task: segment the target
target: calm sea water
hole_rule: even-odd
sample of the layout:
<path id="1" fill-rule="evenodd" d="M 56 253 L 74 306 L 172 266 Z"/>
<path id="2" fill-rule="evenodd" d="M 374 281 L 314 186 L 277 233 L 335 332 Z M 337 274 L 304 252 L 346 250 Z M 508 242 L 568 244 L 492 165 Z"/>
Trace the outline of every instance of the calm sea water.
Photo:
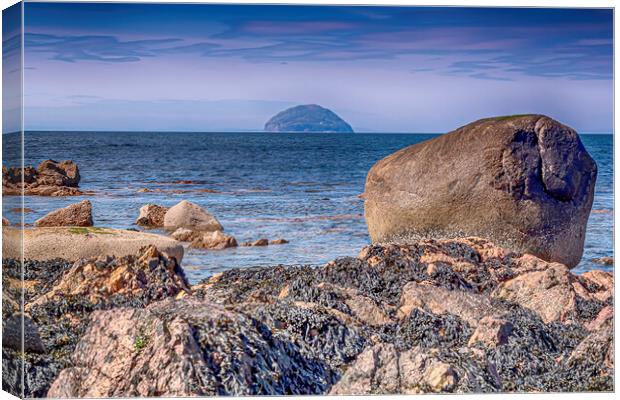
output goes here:
<path id="1" fill-rule="evenodd" d="M 93 202 L 95 225 L 117 228 L 137 228 L 133 224 L 142 205 L 149 203 L 171 206 L 184 199 L 197 203 L 211 212 L 220 220 L 226 232 L 235 236 L 239 242 L 255 240 L 264 237 L 271 239 L 284 238 L 291 242 L 285 245 L 262 247 L 242 247 L 217 251 L 187 249 L 183 264 L 192 282 L 232 267 L 284 264 L 321 264 L 340 256 L 356 255 L 369 240 L 363 216 L 363 201 L 358 196 L 363 192 L 366 173 L 376 161 L 403 147 L 434 137 L 426 134 L 274 134 L 252 133 L 174 133 L 26 132 L 26 163 L 35 165 L 45 159 L 72 159 L 78 164 L 82 175 L 81 188 L 96 193 L 85 197 Z M 582 135 L 582 140 L 599 167 L 593 211 L 588 224 L 585 253 L 578 272 L 593 268 L 592 258 L 613 255 L 613 137 L 609 135 Z M 25 206 L 35 211 L 24 215 L 26 222 L 31 223 L 50 211 L 78 201 L 82 198 L 31 197 L 26 197 Z M 19 214 L 8 210 L 15 205 L 5 197 L 4 214 L 13 222 L 19 220 Z M 14 135 L 4 135 L 7 146 L 18 138 Z M 143 187 L 154 191 L 147 193 L 138 192 Z M 199 192 L 209 188 L 217 193 Z M 173 183 L 184 180 L 193 184 Z"/>

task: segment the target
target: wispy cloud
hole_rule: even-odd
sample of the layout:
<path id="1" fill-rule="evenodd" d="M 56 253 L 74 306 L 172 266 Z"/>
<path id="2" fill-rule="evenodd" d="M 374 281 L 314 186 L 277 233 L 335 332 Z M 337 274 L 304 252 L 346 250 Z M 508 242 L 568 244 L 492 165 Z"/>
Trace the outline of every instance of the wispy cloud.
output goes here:
<path id="1" fill-rule="evenodd" d="M 50 54 L 51 59 L 68 62 L 85 61 L 120 62 L 134 62 L 146 57 L 153 57 L 157 54 L 156 50 L 172 43 L 181 42 L 181 39 L 173 38 L 123 41 L 112 35 L 67 35 L 61 36 L 57 35 L 34 33 L 26 33 L 25 38 L 25 46 L 29 52 L 37 52 Z"/>

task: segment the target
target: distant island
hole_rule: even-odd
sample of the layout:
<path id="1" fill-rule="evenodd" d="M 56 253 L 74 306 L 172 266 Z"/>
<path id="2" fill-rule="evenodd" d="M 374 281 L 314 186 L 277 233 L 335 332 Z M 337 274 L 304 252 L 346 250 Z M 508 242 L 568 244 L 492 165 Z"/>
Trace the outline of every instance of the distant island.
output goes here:
<path id="1" fill-rule="evenodd" d="M 313 132 L 336 133 L 352 133 L 354 132 L 351 126 L 331 110 L 325 108 L 315 104 L 297 106 L 287 109 L 277 114 L 268 121 L 265 125 L 264 130 L 268 132 Z"/>

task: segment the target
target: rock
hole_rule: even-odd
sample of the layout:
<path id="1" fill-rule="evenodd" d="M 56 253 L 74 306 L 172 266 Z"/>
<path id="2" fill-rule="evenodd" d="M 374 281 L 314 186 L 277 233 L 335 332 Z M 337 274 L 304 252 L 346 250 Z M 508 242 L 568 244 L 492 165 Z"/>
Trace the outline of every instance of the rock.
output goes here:
<path id="1" fill-rule="evenodd" d="M 332 355 L 341 349 L 323 348 L 321 360 L 313 356 L 317 345 L 338 332 L 345 347 L 355 334 L 322 313 L 289 307 L 290 316 L 282 307 L 273 306 L 253 308 L 254 315 L 261 316 L 261 322 L 234 310 L 200 300 L 193 296 L 188 296 L 180 300 L 155 302 L 145 309 L 137 308 L 125 308 L 93 313 L 90 324 L 72 356 L 72 366 L 61 373 L 50 388 L 48 397 L 101 397 L 136 396 L 208 396 L 219 395 L 316 394 L 325 393 L 335 379 L 336 361 Z M 302 326 L 296 326 L 294 320 L 311 321 L 317 332 L 309 337 Z M 275 328 L 274 318 L 280 321 L 280 329 Z"/>
<path id="2" fill-rule="evenodd" d="M 507 249 L 533 254 L 547 261 L 556 261 L 573 268 L 580 261 L 583 251 L 586 224 L 592 204 L 597 171 L 596 165 L 585 149 L 575 131 L 547 117 L 539 115 L 526 115 L 483 119 L 436 138 L 403 149 L 377 162 L 367 176 L 365 190 L 365 215 L 372 242 L 410 241 L 420 238 L 448 238 L 471 235 L 486 238 Z"/>
<path id="3" fill-rule="evenodd" d="M 399 318 L 406 318 L 414 308 L 423 308 L 435 314 L 449 313 L 460 317 L 471 325 L 476 326 L 480 319 L 497 311 L 499 305 L 494 305 L 488 297 L 467 291 L 453 290 L 448 290 L 444 288 L 433 285 L 427 285 L 414 282 L 410 282 L 403 287 L 401 298 L 401 305 L 398 311 Z"/>
<path id="4" fill-rule="evenodd" d="M 2 217 L 2 226 L 8 226 L 10 225 L 10 221 L 6 218 Z"/>
<path id="5" fill-rule="evenodd" d="M 38 328 L 29 316 L 20 314 L 17 314 L 12 316 L 5 321 L 3 321 L 2 340 L 2 346 L 10 348 L 22 352 L 22 333 L 23 335 L 23 351 L 28 352 L 41 353 L 45 352 L 45 348 L 39 334 Z M 24 328 L 22 332 L 22 322 Z"/>
<path id="6" fill-rule="evenodd" d="M 290 108 L 279 113 L 270 119 L 265 125 L 265 131 L 270 132 L 323 132 L 346 133 L 353 133 L 351 126 L 330 110 L 314 104 L 297 106 Z"/>
<path id="7" fill-rule="evenodd" d="M 183 228 L 178 228 L 178 229 L 174 231 L 171 235 L 172 238 L 179 241 L 186 242 L 191 241 L 195 238 L 196 234 L 197 233 L 189 229 Z"/>
<path id="8" fill-rule="evenodd" d="M 494 347 L 507 344 L 509 335 L 512 333 L 513 327 L 512 323 L 504 319 L 499 318 L 492 316 L 481 318 L 477 325 L 477 326 L 468 343 L 469 346 L 473 346 L 479 343 L 488 346 Z"/>
<path id="9" fill-rule="evenodd" d="M 48 303 L 52 298 L 64 298 L 74 296 L 80 296 L 92 304 L 97 304 L 100 300 L 120 295 L 128 295 L 132 297 L 140 297 L 147 296 L 151 299 L 160 299 L 170 296 L 174 297 L 180 292 L 189 290 L 188 284 L 183 271 L 180 267 L 175 258 L 163 252 L 159 252 L 155 246 L 149 245 L 139 250 L 136 256 L 128 256 L 116 260 L 109 256 L 105 256 L 77 261 L 71 269 L 67 271 L 51 290 L 44 295 L 35 299 L 32 304 Z"/>
<path id="10" fill-rule="evenodd" d="M 61 209 L 56 210 L 49 213 L 35 222 L 35 226 L 40 227 L 70 226 L 87 227 L 93 226 L 92 209 L 92 204 L 88 200 L 84 200 L 79 203 L 73 204 Z"/>
<path id="11" fill-rule="evenodd" d="M 595 263 L 603 265 L 614 265 L 614 261 L 613 257 L 609 257 L 605 256 L 607 257 L 594 258 L 591 260 Z"/>
<path id="12" fill-rule="evenodd" d="M 78 166 L 73 161 L 67 160 L 59 162 L 51 160 L 44 160 L 36 169 L 30 166 L 22 168 L 9 168 L 3 167 L 3 195 L 21 195 L 60 196 L 74 196 L 83 194 L 78 188 L 80 177 Z"/>
<path id="13" fill-rule="evenodd" d="M 203 233 L 199 236 L 194 238 L 190 246 L 196 248 L 211 249 L 223 249 L 233 247 L 237 247 L 238 244 L 235 238 L 220 231 L 216 231 L 208 233 Z"/>
<path id="14" fill-rule="evenodd" d="M 196 231 L 212 232 L 215 231 L 222 231 L 223 227 L 215 217 L 199 206 L 186 200 L 184 200 L 172 207 L 166 212 L 164 219 L 164 227 L 168 230 L 175 230 L 182 227 Z"/>
<path id="15" fill-rule="evenodd" d="M 554 263 L 546 264 L 545 269 L 529 271 L 500 284 L 494 293 L 492 297 L 517 303 L 537 313 L 547 323 L 554 321 L 568 322 L 576 318 L 577 294 L 573 286 L 573 277 L 565 265 Z"/>
<path id="16" fill-rule="evenodd" d="M 347 370 L 341 379 L 330 391 L 329 395 L 358 395 L 381 394 L 414 394 L 428 392 L 448 392 L 454 389 L 458 381 L 458 376 L 451 365 L 445 363 L 432 356 L 430 352 L 417 347 L 401 353 L 397 351 L 394 345 L 381 343 L 365 350 Z"/>
<path id="17" fill-rule="evenodd" d="M 285 239 L 279 238 L 281 239 L 277 239 L 269 241 L 269 244 L 274 245 L 278 245 L 285 244 L 289 243 L 289 241 Z"/>
<path id="18" fill-rule="evenodd" d="M 134 254 L 144 247 L 152 244 L 160 250 L 176 258 L 177 262 L 181 263 L 184 253 L 183 246 L 177 241 L 162 235 L 124 230 L 105 228 L 76 227 L 75 228 L 59 227 L 25 229 L 3 228 L 3 258 L 21 258 L 21 232 L 24 236 L 24 259 L 43 261 L 57 259 L 73 261 L 84 258 L 89 258 L 108 255 L 120 257 Z"/>
<path id="19" fill-rule="evenodd" d="M 79 168 L 73 161 L 67 160 L 59 162 L 51 160 L 44 160 L 37 168 L 37 173 L 36 180 L 39 185 L 77 187 L 80 180 Z"/>
<path id="20" fill-rule="evenodd" d="M 23 270 L 20 261 L 3 258 L 3 300 L 8 293 L 15 295 L 21 301 L 21 289 L 23 284 L 25 308 L 29 315 L 26 319 L 26 354 L 3 345 L 3 389 L 15 394 L 22 394 L 22 387 L 24 397 L 35 398 L 47 397 L 50 386 L 62 369 L 72 365 L 70 357 L 89 323 L 89 317 L 94 310 L 115 310 L 121 307 L 132 307 L 143 308 L 152 302 L 169 297 L 177 297 L 188 290 L 182 270 L 175 260 L 151 247 L 146 247 L 135 254 L 120 258 L 105 256 L 80 261 L 74 264 L 62 260 L 42 261 L 25 260 Z M 40 342 L 28 332 L 36 333 L 38 329 Z M 12 318 L 2 314 L 5 323 Z M 31 319 L 35 329 L 29 329 Z M 22 367 L 26 372 L 22 381 Z M 3 301 L 3 314 L 7 309 Z M 22 285 L 22 271 L 25 278 Z M 17 282 L 13 289 L 13 281 Z"/>
<path id="21" fill-rule="evenodd" d="M 265 238 L 261 238 L 253 242 L 246 242 L 242 243 L 242 246 L 248 247 L 252 247 L 256 246 L 257 247 L 268 246 L 269 244 L 269 240 Z"/>
<path id="22" fill-rule="evenodd" d="M 153 204 L 148 204 L 140 208 L 140 214 L 138 218 L 134 224 L 149 228 L 158 228 L 164 226 L 164 218 L 168 208 Z"/>

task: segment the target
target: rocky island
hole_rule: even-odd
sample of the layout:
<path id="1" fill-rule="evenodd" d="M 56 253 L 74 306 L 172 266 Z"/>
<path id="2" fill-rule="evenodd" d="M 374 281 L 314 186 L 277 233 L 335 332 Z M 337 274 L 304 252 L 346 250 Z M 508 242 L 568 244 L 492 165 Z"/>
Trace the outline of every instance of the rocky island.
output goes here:
<path id="1" fill-rule="evenodd" d="M 480 120 L 444 136 L 407 148 L 379 161 L 368 174 L 365 193 L 367 223 L 373 241 L 354 257 L 343 257 L 319 266 L 278 266 L 231 269 L 191 285 L 182 268 L 183 247 L 174 237 L 212 252 L 233 244 L 214 215 L 185 200 L 170 208 L 149 204 L 142 208 L 136 224 L 167 229 L 173 237 L 93 227 L 90 203 L 83 202 L 52 213 L 45 226 L 24 230 L 25 267 L 23 284 L 19 247 L 22 230 L 3 226 L 3 390 L 28 397 L 117 397 L 150 396 L 374 394 L 607 391 L 614 390 L 614 273 L 594 270 L 578 275 L 570 271 L 583 251 L 583 234 L 592 202 L 596 167 L 573 130 L 545 116 L 531 115 Z M 83 227 L 57 226 L 64 221 L 76 221 L 87 220 Z M 22 389 L 22 362 L 26 372 Z"/>
<path id="2" fill-rule="evenodd" d="M 290 108 L 279 113 L 270 119 L 265 125 L 264 130 L 268 132 L 297 132 L 350 133 L 354 132 L 350 125 L 332 111 L 315 104 L 303 105 Z"/>

